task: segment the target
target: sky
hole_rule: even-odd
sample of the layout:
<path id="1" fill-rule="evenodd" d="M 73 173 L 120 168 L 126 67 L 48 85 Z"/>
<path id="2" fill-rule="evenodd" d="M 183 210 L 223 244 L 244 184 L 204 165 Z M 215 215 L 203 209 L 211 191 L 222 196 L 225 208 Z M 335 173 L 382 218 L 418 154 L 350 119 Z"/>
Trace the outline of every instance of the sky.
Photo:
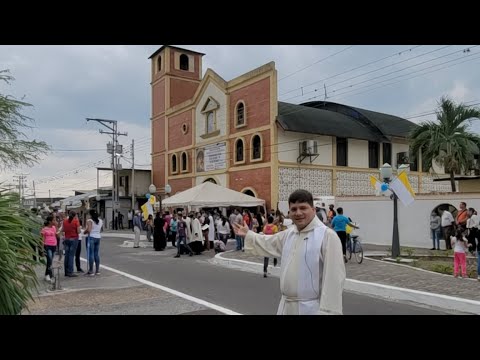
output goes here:
<path id="1" fill-rule="evenodd" d="M 100 129 L 107 130 L 97 123 L 87 122 L 86 117 L 118 120 L 118 130 L 129 134 L 118 139 L 126 151 L 121 162 L 124 168 L 131 168 L 130 145 L 135 139 L 135 163 L 137 168 L 150 168 L 151 131 L 150 126 L 151 109 L 150 64 L 148 57 L 162 45 L 89 46 L 85 45 L 58 46 L 0 46 L 0 70 L 8 69 L 15 80 L 9 85 L 0 82 L 0 93 L 21 99 L 33 105 L 22 113 L 35 119 L 34 128 L 25 132 L 28 138 L 46 141 L 53 150 L 35 167 L 0 171 L 0 183 L 12 183 L 15 174 L 26 174 L 27 194 L 33 194 L 33 180 L 37 197 L 60 196 L 72 196 L 74 190 L 90 190 L 96 187 L 96 166 L 110 166 L 110 161 L 105 146 L 111 137 L 99 133 Z M 280 101 L 299 103 L 314 100 L 327 100 L 407 118 L 416 123 L 436 118 L 433 114 L 439 99 L 446 95 L 457 101 L 473 104 L 480 103 L 480 45 L 306 45 L 174 45 L 207 54 L 203 57 L 203 72 L 210 68 L 227 81 L 272 61 L 278 72 L 278 92 Z M 107 172 L 100 172 L 99 186 L 111 186 L 111 175 Z M 480 133 L 480 121 L 473 121 L 472 131 Z"/>

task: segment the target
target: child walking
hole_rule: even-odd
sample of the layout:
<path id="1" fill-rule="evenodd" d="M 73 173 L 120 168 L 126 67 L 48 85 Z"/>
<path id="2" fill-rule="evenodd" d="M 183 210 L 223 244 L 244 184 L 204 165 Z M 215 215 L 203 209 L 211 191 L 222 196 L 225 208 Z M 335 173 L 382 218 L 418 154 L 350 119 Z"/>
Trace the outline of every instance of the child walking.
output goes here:
<path id="1" fill-rule="evenodd" d="M 467 278 L 466 259 L 466 255 L 468 248 L 467 244 L 467 240 L 462 233 L 461 229 L 457 229 L 455 235 L 456 236 L 451 236 L 451 244 L 454 249 L 454 277 L 458 277 L 459 267 L 461 267 L 462 275 L 463 278 Z"/>

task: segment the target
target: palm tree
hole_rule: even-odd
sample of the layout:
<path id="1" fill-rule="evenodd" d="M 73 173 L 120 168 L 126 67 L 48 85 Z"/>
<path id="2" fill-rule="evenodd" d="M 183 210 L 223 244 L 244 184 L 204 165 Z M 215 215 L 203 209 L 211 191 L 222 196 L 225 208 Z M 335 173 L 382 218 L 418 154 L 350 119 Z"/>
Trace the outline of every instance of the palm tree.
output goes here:
<path id="1" fill-rule="evenodd" d="M 458 104 L 446 97 L 442 97 L 439 103 L 438 111 L 436 111 L 437 121 L 427 121 L 414 128 L 409 137 L 411 152 L 417 155 L 421 149 L 424 168 L 431 169 L 434 161 L 444 168 L 445 172 L 450 174 L 452 192 L 456 192 L 455 178 L 455 174 L 461 173 L 468 169 L 473 160 L 474 155 L 480 153 L 480 137 L 469 131 L 471 121 L 475 118 L 480 119 L 480 109 L 468 106 L 462 103 Z"/>
<path id="2" fill-rule="evenodd" d="M 34 259 L 35 249 L 43 246 L 40 234 L 40 224 L 30 211 L 26 210 L 21 206 L 19 196 L 4 189 L 0 183 L 0 315 L 11 314 L 19 314 L 27 305 L 38 283 L 35 270 L 38 263 Z M 22 114 L 22 109 L 32 105 L 0 93 L 0 170 L 10 170 L 20 166 L 32 166 L 40 160 L 42 156 L 48 152 L 49 147 L 44 141 L 28 140 L 22 130 L 30 127 L 34 120 Z M 7 70 L 0 70 L 0 83 L 10 83 L 14 78 L 9 75 Z"/>

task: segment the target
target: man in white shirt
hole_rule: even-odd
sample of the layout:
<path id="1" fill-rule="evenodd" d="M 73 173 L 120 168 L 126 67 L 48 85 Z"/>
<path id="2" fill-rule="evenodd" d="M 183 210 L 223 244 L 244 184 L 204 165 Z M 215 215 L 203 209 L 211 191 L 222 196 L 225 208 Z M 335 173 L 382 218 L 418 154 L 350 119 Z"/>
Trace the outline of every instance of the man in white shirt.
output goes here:
<path id="1" fill-rule="evenodd" d="M 443 209 L 441 217 L 441 225 L 442 227 L 443 237 L 445 241 L 447 250 L 452 249 L 451 243 L 450 240 L 450 236 L 453 236 L 453 225 L 455 221 L 452 215 L 447 209 Z"/>
<path id="2" fill-rule="evenodd" d="M 128 229 L 133 229 L 133 211 L 131 210 L 129 210 L 127 214 L 128 224 Z"/>
<path id="3" fill-rule="evenodd" d="M 282 315 L 303 315 L 342 314 L 342 305 L 343 287 L 346 275 L 341 242 L 336 233 L 321 222 L 316 215 L 312 194 L 305 190 L 297 190 L 289 196 L 289 214 L 294 223 L 294 227 L 273 235 L 262 235 L 251 232 L 245 222 L 243 225 L 234 224 L 236 236 L 245 236 L 245 250 L 257 256 L 278 258 L 282 257 L 280 276 L 280 287 L 282 295 L 277 314 Z"/>

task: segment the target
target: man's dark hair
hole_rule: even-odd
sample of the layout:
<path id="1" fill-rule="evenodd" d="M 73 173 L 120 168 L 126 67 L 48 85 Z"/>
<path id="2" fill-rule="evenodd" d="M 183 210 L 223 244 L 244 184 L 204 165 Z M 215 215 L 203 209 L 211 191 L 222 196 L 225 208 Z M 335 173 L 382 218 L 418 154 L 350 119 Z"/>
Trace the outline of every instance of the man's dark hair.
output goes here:
<path id="1" fill-rule="evenodd" d="M 307 203 L 311 206 L 313 207 L 313 196 L 309 191 L 300 189 L 295 191 L 290 195 L 288 200 L 289 204 L 302 203 Z"/>
<path id="2" fill-rule="evenodd" d="M 339 214 L 343 214 L 343 209 L 344 208 L 340 207 L 338 208 L 337 209 L 337 213 Z"/>
<path id="3" fill-rule="evenodd" d="M 460 204 L 462 204 L 466 207 L 467 206 L 466 202 L 460 202 Z"/>

